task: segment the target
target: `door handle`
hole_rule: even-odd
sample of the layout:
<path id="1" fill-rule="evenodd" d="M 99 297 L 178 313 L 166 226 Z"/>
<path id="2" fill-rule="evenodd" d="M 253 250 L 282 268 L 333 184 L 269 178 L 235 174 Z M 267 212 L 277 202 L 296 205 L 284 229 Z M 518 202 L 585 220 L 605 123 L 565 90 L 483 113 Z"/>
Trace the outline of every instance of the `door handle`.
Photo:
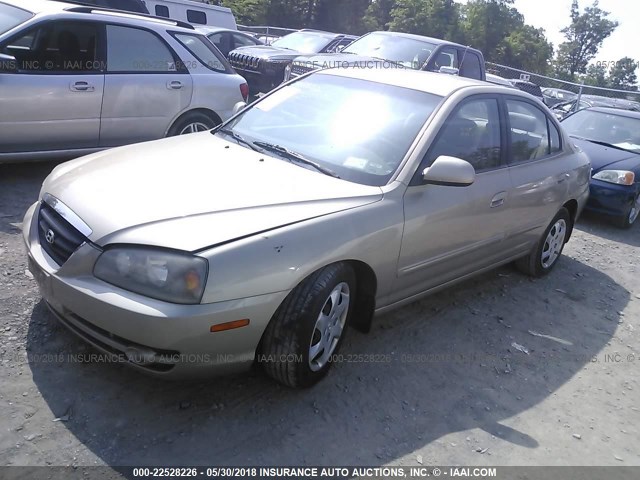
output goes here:
<path id="1" fill-rule="evenodd" d="M 557 182 L 559 184 L 563 183 L 564 182 L 570 178 L 570 174 L 568 173 L 564 173 L 566 174 L 561 175 Z"/>
<path id="2" fill-rule="evenodd" d="M 178 81 L 170 81 L 168 82 L 167 83 L 167 88 L 171 90 L 177 90 L 182 89 L 183 85 L 182 82 Z"/>
<path id="3" fill-rule="evenodd" d="M 70 87 L 71 91 L 84 92 L 91 92 L 95 91 L 95 87 L 87 82 L 85 81 L 78 81 L 70 84 Z"/>
<path id="4" fill-rule="evenodd" d="M 495 195 L 492 199 L 490 205 L 491 208 L 495 208 L 504 205 L 507 194 L 506 192 L 500 192 Z"/>

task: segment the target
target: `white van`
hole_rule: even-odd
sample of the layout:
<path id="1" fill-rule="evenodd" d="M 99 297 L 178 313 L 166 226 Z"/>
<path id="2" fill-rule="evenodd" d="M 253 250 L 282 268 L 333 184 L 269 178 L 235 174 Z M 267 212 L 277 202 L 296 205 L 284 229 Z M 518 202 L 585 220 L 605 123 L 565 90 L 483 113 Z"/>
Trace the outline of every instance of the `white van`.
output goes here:
<path id="1" fill-rule="evenodd" d="M 226 28 L 236 30 L 237 28 L 236 21 L 231 9 L 204 3 L 204 0 L 143 0 L 151 15 L 169 18 L 176 20 L 181 20 L 196 25 L 206 25 Z"/>

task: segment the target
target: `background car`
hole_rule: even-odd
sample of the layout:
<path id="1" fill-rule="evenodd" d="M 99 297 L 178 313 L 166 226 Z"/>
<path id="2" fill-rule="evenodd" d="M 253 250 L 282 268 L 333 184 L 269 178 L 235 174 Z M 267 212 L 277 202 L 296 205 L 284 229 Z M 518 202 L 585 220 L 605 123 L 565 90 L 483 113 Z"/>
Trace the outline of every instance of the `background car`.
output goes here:
<path id="1" fill-rule="evenodd" d="M 31 11 L 25 10 L 24 3 L 17 0 L 1 0 L 0 5 L 1 30 L 0 38 L 0 162 L 78 155 L 106 148 L 209 129 L 229 118 L 236 104 L 247 100 L 248 88 L 244 79 L 235 73 L 225 58 L 208 40 L 189 25 L 178 21 L 151 19 L 139 15 L 43 0 L 32 0 L 27 3 Z"/>
<path id="2" fill-rule="evenodd" d="M 375 312 L 380 314 L 494 267 L 514 261 L 524 273 L 541 277 L 554 269 L 588 196 L 590 166 L 586 155 L 576 149 L 546 107 L 520 91 L 458 77 L 409 70 L 329 69 L 303 77 L 261 98 L 214 131 L 110 150 L 58 166 L 43 183 L 39 200 L 27 212 L 22 225 L 30 267 L 46 303 L 64 325 L 100 350 L 118 354 L 139 370 L 164 378 L 238 371 L 257 363 L 276 380 L 291 387 L 307 387 L 326 376 L 349 326 L 368 332 Z"/>
<path id="3" fill-rule="evenodd" d="M 519 79 L 509 79 L 510 82 L 514 87 L 519 89 L 532 95 L 540 100 L 544 102 L 543 94 L 539 85 L 533 82 Z"/>
<path id="4" fill-rule="evenodd" d="M 577 111 L 591 107 L 608 107 L 636 111 L 640 111 L 640 104 L 629 100 L 595 95 L 590 95 L 584 94 L 568 102 L 556 104 L 552 109 L 557 118 L 561 119 Z"/>
<path id="5" fill-rule="evenodd" d="M 268 92 L 283 82 L 286 68 L 294 58 L 302 54 L 312 54 L 338 51 L 349 44 L 358 37 L 347 35 L 306 29 L 291 33 L 276 40 L 270 45 L 237 48 L 229 54 L 229 60 L 232 66 L 247 80 L 252 95 Z"/>
<path id="6" fill-rule="evenodd" d="M 206 35 L 213 44 L 228 58 L 230 52 L 235 49 L 246 46 L 254 46 L 263 45 L 265 44 L 254 35 L 249 34 L 235 30 L 213 27 L 196 27 L 196 29 Z"/>
<path id="7" fill-rule="evenodd" d="M 593 167 L 589 201 L 587 205 L 588 209 L 610 216 L 617 225 L 623 228 L 630 228 L 636 221 L 640 212 L 640 113 L 618 109 L 599 107 L 589 107 L 570 115 L 562 121 L 562 125 L 572 138 L 574 142 L 588 154 Z"/>
<path id="8" fill-rule="evenodd" d="M 485 80 L 485 68 L 482 53 L 469 47 L 434 38 L 397 32 L 379 32 L 367 33 L 340 51 L 316 55 L 309 54 L 298 56 L 285 72 L 285 79 L 294 78 L 312 70 L 334 66 L 347 67 L 356 65 L 379 69 L 394 68 L 390 62 L 403 68 L 455 74 L 465 77 L 481 80 Z"/>

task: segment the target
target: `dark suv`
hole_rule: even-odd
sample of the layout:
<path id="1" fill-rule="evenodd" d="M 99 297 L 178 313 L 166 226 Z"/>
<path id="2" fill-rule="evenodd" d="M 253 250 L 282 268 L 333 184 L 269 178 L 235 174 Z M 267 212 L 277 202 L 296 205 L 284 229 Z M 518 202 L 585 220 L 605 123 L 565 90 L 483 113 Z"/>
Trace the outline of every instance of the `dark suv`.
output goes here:
<path id="1" fill-rule="evenodd" d="M 484 59 L 481 52 L 472 48 L 444 40 L 416 35 L 396 32 L 378 31 L 363 35 L 339 53 L 328 55 L 305 55 L 297 57 L 285 75 L 285 79 L 293 78 L 315 69 L 336 67 L 385 68 L 406 68 L 446 73 L 454 73 L 465 77 L 484 80 L 486 76 Z"/>
<path id="2" fill-rule="evenodd" d="M 252 94 L 265 93 L 282 83 L 284 78 L 285 67 L 291 63 L 293 59 L 301 55 L 311 55 L 321 53 L 330 53 L 339 51 L 354 41 L 358 37 L 340 34 L 305 29 L 289 34 L 274 41 L 271 45 L 249 46 L 238 48 L 229 53 L 229 61 L 236 71 L 247 80 Z"/>

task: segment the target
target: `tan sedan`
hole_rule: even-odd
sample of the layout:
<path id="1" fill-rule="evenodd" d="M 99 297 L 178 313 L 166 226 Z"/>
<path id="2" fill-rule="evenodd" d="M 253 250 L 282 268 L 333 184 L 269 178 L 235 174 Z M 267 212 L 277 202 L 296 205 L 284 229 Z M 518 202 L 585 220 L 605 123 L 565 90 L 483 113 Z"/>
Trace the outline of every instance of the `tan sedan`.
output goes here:
<path id="1" fill-rule="evenodd" d="M 28 210 L 23 223 L 31 270 L 48 305 L 63 324 L 99 349 L 146 372 L 168 377 L 237 371 L 258 362 L 276 380 L 294 387 L 311 386 L 327 373 L 349 326 L 368 331 L 374 315 L 403 305 L 486 270 L 514 261 L 526 273 L 540 277 L 553 269 L 589 194 L 590 165 L 585 155 L 576 149 L 544 105 L 524 92 L 447 75 L 404 71 L 372 71 L 340 69 L 312 73 L 286 84 L 244 110 L 216 130 L 105 151 L 59 165 L 44 182 L 39 201 Z"/>

